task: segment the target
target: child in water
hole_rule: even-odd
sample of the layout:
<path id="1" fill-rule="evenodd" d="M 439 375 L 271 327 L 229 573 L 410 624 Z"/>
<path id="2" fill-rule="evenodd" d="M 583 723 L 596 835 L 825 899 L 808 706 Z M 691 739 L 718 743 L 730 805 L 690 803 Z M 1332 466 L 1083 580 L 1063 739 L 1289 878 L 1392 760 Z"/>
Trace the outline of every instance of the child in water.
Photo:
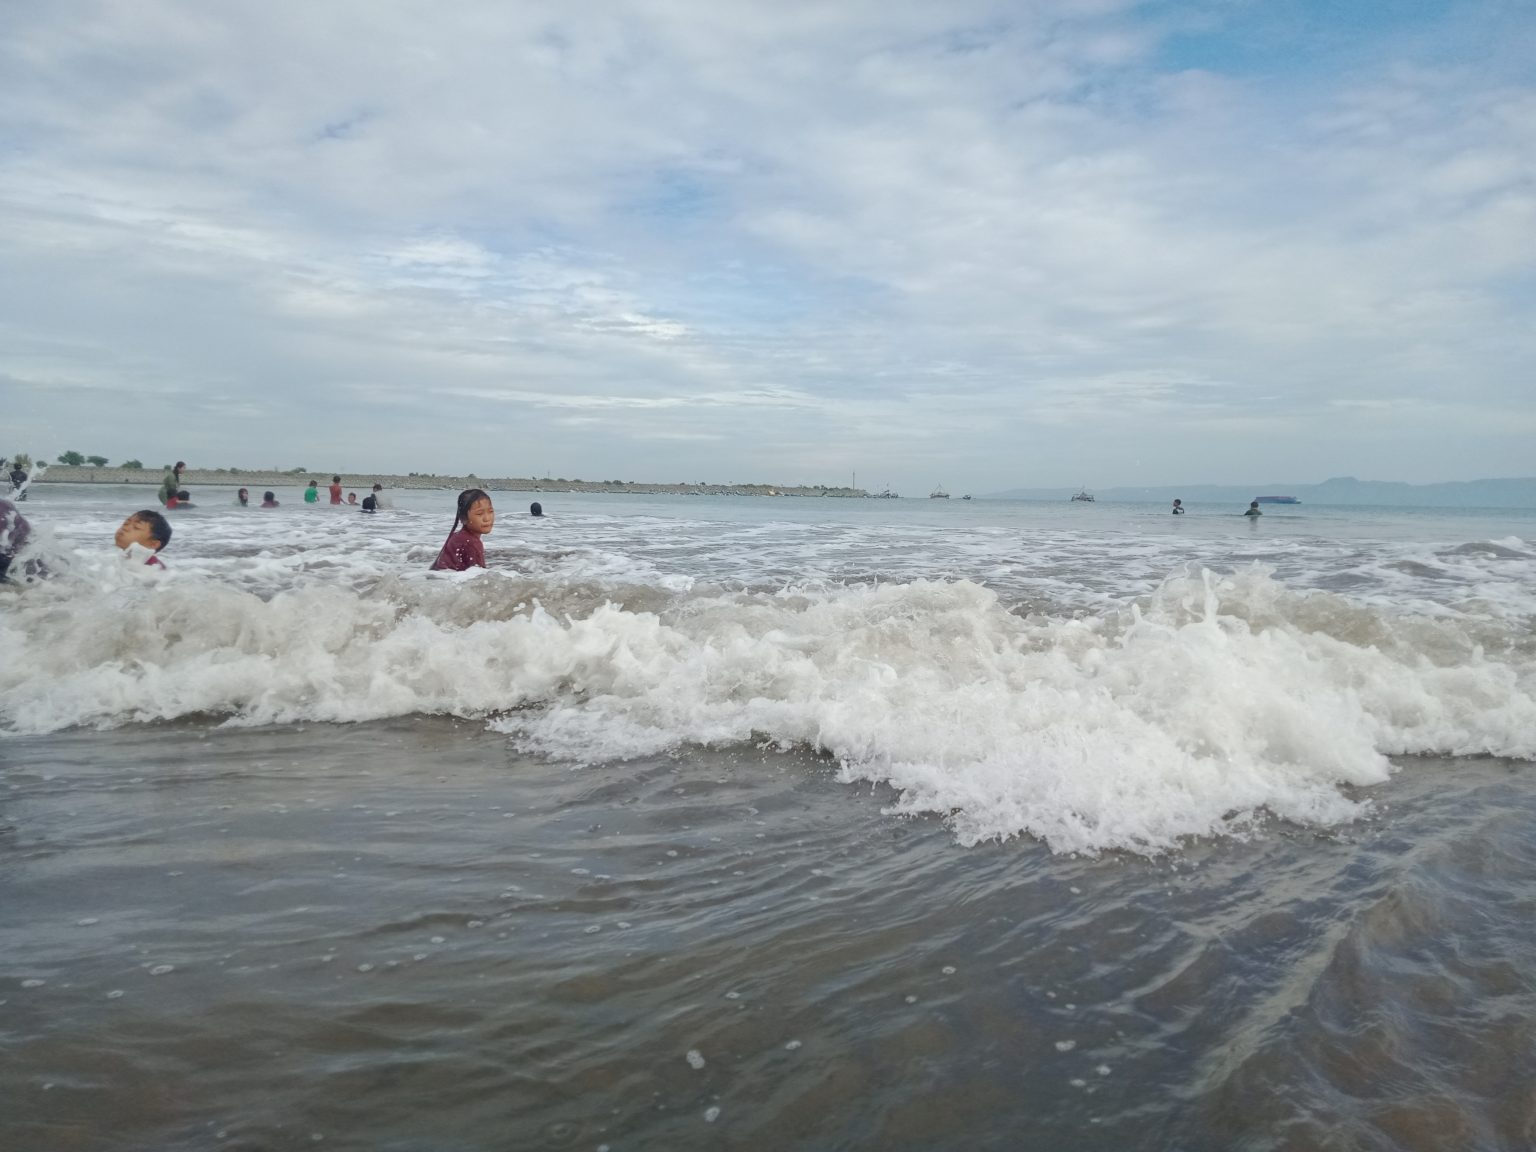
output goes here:
<path id="1" fill-rule="evenodd" d="M 237 501 L 240 506 L 248 506 L 249 502 L 249 490 L 243 487 L 237 491 Z"/>
<path id="2" fill-rule="evenodd" d="M 464 571 L 472 567 L 486 567 L 482 536 L 492 531 L 494 524 L 494 509 L 489 495 L 483 490 L 477 488 L 463 491 L 458 497 L 456 517 L 453 528 L 431 568 L 435 570 Z"/>
<path id="3" fill-rule="evenodd" d="M 260 507 L 265 508 L 274 508 L 279 506 L 279 502 L 275 497 L 274 491 L 264 491 L 263 497 L 263 501 Z"/>
<path id="4" fill-rule="evenodd" d="M 116 531 L 114 541 L 117 547 L 128 552 L 136 545 L 149 550 L 151 554 L 145 564 L 165 568 L 158 554 L 170 541 L 172 533 L 170 525 L 163 515 L 153 510 L 142 510 L 127 517 Z"/>

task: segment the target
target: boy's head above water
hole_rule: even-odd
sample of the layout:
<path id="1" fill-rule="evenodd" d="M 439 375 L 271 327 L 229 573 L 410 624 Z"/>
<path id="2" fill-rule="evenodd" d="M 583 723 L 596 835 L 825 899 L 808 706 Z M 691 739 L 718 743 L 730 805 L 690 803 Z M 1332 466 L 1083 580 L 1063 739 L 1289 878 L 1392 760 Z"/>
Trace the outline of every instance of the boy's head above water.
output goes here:
<path id="1" fill-rule="evenodd" d="M 116 546 L 125 550 L 135 543 L 158 553 L 170 542 L 172 531 L 170 524 L 162 514 L 152 510 L 143 510 L 128 516 L 116 531 L 114 538 Z"/>

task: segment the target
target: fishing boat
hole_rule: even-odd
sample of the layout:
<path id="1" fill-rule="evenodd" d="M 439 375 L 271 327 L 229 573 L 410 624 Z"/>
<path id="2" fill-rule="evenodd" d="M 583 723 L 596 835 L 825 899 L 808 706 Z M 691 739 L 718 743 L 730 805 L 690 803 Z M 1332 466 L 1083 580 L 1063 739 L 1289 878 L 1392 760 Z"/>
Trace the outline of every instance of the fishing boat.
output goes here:
<path id="1" fill-rule="evenodd" d="M 1298 498 L 1293 496 L 1285 495 L 1283 496 L 1260 496 L 1256 498 L 1257 502 L 1263 504 L 1298 504 L 1302 502 Z"/>
<path id="2" fill-rule="evenodd" d="M 950 498 L 949 494 L 940 485 L 933 490 L 928 497 L 931 499 L 944 499 L 946 500 Z"/>
<path id="3" fill-rule="evenodd" d="M 1086 489 L 1082 489 L 1078 493 L 1071 496 L 1070 499 L 1073 502 L 1094 502 L 1095 498 L 1092 494 L 1088 493 Z"/>
<path id="4" fill-rule="evenodd" d="M 961 501 L 968 501 L 972 500 L 972 496 L 970 494 L 966 494 L 961 497 Z"/>

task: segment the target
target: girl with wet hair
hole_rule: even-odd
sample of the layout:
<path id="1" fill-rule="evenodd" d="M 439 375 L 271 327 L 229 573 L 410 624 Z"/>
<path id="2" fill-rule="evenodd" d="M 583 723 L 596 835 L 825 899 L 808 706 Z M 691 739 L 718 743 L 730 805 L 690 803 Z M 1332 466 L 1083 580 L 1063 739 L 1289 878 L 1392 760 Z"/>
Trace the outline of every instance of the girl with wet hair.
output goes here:
<path id="1" fill-rule="evenodd" d="M 435 570 L 464 571 L 472 567 L 485 567 L 484 549 L 481 537 L 492 531 L 494 524 L 494 511 L 491 499 L 484 490 L 473 488 L 459 493 L 454 527 L 430 569 Z"/>

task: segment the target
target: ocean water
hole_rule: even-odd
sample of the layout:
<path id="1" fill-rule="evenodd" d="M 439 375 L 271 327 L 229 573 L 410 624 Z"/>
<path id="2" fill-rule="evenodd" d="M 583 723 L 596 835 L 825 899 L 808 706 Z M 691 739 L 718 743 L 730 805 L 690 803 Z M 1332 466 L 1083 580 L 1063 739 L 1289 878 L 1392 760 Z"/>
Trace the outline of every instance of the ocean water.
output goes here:
<path id="1" fill-rule="evenodd" d="M 153 497 L 146 487 L 38 485 L 24 507 L 51 578 L 0 595 L 0 1146 L 21 1148 L 1253 1148 L 1527 1148 L 1536 1143 L 1536 787 L 1536 514 L 1274 506 L 1256 523 L 1228 509 L 1061 503 L 585 496 L 500 496 L 486 573 L 427 574 L 452 518 L 452 492 L 399 491 L 385 514 L 303 506 L 295 488 L 279 510 L 242 509 L 217 488 L 177 514 L 163 574 L 115 554 L 111 530 Z"/>

